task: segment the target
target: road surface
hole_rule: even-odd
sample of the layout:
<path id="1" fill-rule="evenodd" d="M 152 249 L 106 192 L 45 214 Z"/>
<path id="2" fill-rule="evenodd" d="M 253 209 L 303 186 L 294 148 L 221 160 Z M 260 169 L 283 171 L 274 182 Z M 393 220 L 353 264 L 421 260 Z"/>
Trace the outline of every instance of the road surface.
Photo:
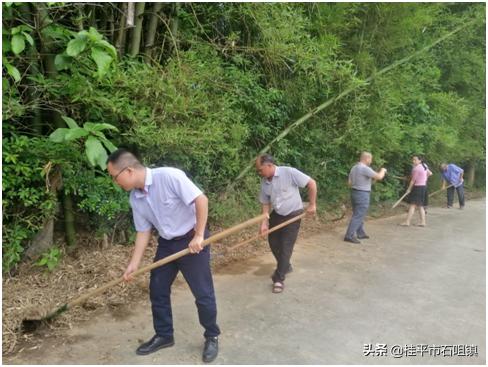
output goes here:
<path id="1" fill-rule="evenodd" d="M 465 210 L 437 208 L 429 208 L 428 227 L 399 227 L 405 216 L 367 221 L 366 229 L 371 238 L 359 246 L 343 242 L 344 225 L 298 241 L 292 261 L 295 270 L 287 279 L 283 294 L 272 294 L 270 277 L 275 263 L 270 253 L 227 266 L 215 274 L 218 309 L 218 321 L 223 333 L 220 338 L 220 353 L 214 364 L 485 364 L 485 270 L 485 200 L 474 200 L 467 203 Z M 37 349 L 23 351 L 15 356 L 2 359 L 5 364 L 200 364 L 203 339 L 193 299 L 186 285 L 180 280 L 172 293 L 176 345 L 147 356 L 137 356 L 134 352 L 138 345 L 153 335 L 149 303 L 145 299 L 118 312 L 104 314 L 89 322 L 74 326 L 63 338 L 45 339 Z"/>

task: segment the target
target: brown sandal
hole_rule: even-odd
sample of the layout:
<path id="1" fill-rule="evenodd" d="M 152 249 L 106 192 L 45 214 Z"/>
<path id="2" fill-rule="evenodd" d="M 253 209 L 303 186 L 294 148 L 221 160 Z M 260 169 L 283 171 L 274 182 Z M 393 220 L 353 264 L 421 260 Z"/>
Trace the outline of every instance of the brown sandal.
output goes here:
<path id="1" fill-rule="evenodd" d="M 273 285 L 272 293 L 282 293 L 284 289 L 284 284 L 280 282 L 275 282 Z"/>

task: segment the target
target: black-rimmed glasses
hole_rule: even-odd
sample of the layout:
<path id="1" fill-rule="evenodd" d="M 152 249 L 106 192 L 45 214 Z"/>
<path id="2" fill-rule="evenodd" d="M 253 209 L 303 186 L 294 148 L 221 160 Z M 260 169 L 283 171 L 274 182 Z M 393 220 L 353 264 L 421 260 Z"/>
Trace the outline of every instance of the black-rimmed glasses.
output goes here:
<path id="1" fill-rule="evenodd" d="M 129 166 L 125 167 L 118 172 L 115 176 L 112 176 L 112 179 L 115 183 L 117 179 L 120 174 L 128 168 L 130 167 L 127 167 Z"/>

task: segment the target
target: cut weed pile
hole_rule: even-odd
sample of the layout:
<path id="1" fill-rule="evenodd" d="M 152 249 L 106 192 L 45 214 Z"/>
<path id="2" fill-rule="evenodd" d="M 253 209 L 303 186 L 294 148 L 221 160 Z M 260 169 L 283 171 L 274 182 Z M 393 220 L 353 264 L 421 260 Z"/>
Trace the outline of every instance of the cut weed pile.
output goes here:
<path id="1" fill-rule="evenodd" d="M 39 332 L 53 334 L 71 327 L 73 323 L 80 322 L 91 319 L 96 313 L 108 308 L 112 309 L 127 305 L 136 300 L 145 300 L 148 296 L 149 273 L 143 274 L 130 283 L 123 283 L 109 289 L 103 294 L 90 299 L 82 305 L 63 313 L 48 323 L 43 323 L 40 330 L 26 330 L 23 321 L 28 318 L 40 316 L 61 306 L 70 300 L 96 288 L 122 275 L 131 255 L 133 246 L 115 244 L 102 250 L 97 242 L 86 237 L 80 240 L 79 248 L 73 253 L 64 256 L 54 271 L 50 272 L 32 264 L 23 263 L 18 269 L 15 276 L 4 275 L 2 304 L 3 320 L 3 354 L 7 355 L 17 351 L 25 341 L 34 344 Z M 228 238 L 224 242 L 212 244 L 212 265 L 214 269 L 220 266 L 264 252 L 268 250 L 264 240 L 256 241 L 229 253 L 226 248 L 256 234 L 257 228 L 250 228 Z M 151 263 L 154 255 L 156 242 L 155 237 L 146 250 L 142 265 Z M 306 226 L 320 228 L 320 221 L 308 221 Z M 212 233 L 218 233 L 223 229 L 213 229 Z"/>

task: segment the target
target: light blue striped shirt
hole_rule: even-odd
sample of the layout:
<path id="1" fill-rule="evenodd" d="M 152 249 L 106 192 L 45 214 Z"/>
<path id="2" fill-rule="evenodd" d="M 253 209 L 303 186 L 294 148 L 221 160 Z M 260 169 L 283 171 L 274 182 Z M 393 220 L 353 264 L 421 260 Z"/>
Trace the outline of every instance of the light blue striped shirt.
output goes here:
<path id="1" fill-rule="evenodd" d="M 169 167 L 161 167 L 163 168 L 146 169 L 145 185 L 144 190 L 137 189 L 133 189 L 130 194 L 130 204 L 132 208 L 134 224 L 137 232 L 146 232 L 150 230 L 154 227 L 158 230 L 160 236 L 167 240 L 184 235 L 196 226 L 196 212 L 194 200 L 203 193 L 181 170 Z"/>

